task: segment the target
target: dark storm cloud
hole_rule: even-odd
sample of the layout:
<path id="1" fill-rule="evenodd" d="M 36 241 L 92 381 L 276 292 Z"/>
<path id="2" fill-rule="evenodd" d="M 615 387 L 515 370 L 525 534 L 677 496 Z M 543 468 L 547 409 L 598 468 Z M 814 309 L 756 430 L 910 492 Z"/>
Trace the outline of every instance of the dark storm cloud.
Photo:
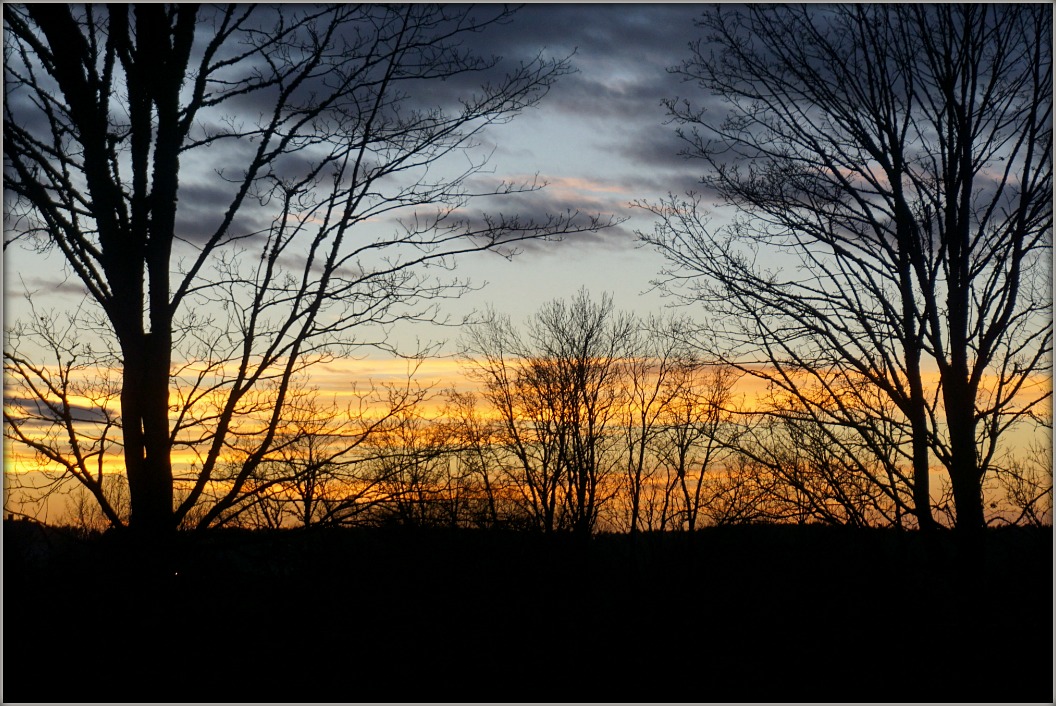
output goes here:
<path id="1" fill-rule="evenodd" d="M 658 167 L 678 174 L 680 185 L 686 181 L 673 126 L 664 124 L 668 114 L 661 101 L 697 91 L 667 70 L 689 56 L 689 43 L 701 35 L 693 20 L 699 18 L 705 6 L 694 4 L 560 4 L 524 6 L 508 19 L 487 25 L 482 31 L 459 36 L 460 47 L 483 58 L 502 58 L 491 71 L 459 73 L 444 80 L 412 80 L 403 85 L 406 109 L 430 110 L 436 108 L 457 111 L 460 99 L 479 93 L 482 83 L 498 81 L 521 62 L 529 62 L 539 56 L 559 59 L 569 56 L 575 73 L 561 77 L 542 101 L 549 114 L 562 115 L 599 128 L 599 147 L 641 166 Z M 266 90 L 241 97 L 226 106 L 249 124 L 270 112 L 274 105 L 273 91 Z M 477 20 L 486 21 L 501 13 L 500 6 L 482 5 L 469 11 Z M 263 26 L 276 20 L 263 11 L 256 21 Z M 456 15 L 466 7 L 449 4 L 444 11 Z M 367 9 L 367 14 L 385 12 Z M 345 33 L 353 33 L 355 23 Z"/>
<path id="2" fill-rule="evenodd" d="M 682 52 L 689 41 L 698 35 L 692 21 L 700 15 L 704 6 L 696 4 L 531 4 L 523 6 L 510 23 L 493 28 L 479 36 L 473 46 L 480 51 L 509 56 L 529 56 L 542 47 L 555 55 L 566 54 L 574 48 L 584 55 L 605 55 L 619 61 L 626 60 L 665 64 L 673 52 Z"/>
<path id="3" fill-rule="evenodd" d="M 470 71 L 438 79 L 411 80 L 400 85 L 406 96 L 404 108 L 458 110 L 460 99 L 480 93 L 482 84 L 495 83 L 522 63 L 569 57 L 574 73 L 560 77 L 543 100 L 547 110 L 575 115 L 578 119 L 610 124 L 621 121 L 659 127 L 667 115 L 661 101 L 683 95 L 687 88 L 680 77 L 667 71 L 690 55 L 689 44 L 701 34 L 693 21 L 703 13 L 703 4 L 557 4 L 553 5 L 527 5 L 504 20 L 486 24 L 482 31 L 458 36 L 460 48 L 486 60 L 497 59 L 496 66 L 485 71 Z M 268 90 L 238 98 L 237 110 L 248 119 L 269 113 L 274 105 L 274 96 Z M 488 22 L 502 12 L 500 6 L 484 5 L 475 7 L 469 12 L 477 21 Z M 455 15 L 464 7 L 449 4 L 444 10 Z"/>
<path id="4" fill-rule="evenodd" d="M 659 101 L 679 95 L 682 80 L 666 71 L 689 55 L 689 43 L 700 35 L 693 23 L 704 7 L 696 4 L 677 5 L 653 4 L 613 5 L 570 4 L 566 5 L 527 5 L 519 12 L 511 23 L 480 35 L 474 47 L 483 53 L 491 51 L 513 57 L 527 57 L 544 48 L 551 56 L 565 56 L 575 51 L 572 62 L 578 73 L 561 80 L 547 101 L 564 109 L 607 117 L 634 118 L 653 109 L 662 112 Z"/>
<path id="5" fill-rule="evenodd" d="M 678 137 L 674 129 L 658 130 L 643 126 L 633 126 L 612 148 L 632 163 L 643 168 L 635 173 L 633 188 L 644 196 L 654 196 L 670 193 L 680 195 L 690 191 L 707 194 L 712 192 L 701 184 L 701 179 L 706 169 L 705 162 L 685 155 L 686 142 Z"/>
<path id="6" fill-rule="evenodd" d="M 387 77 L 391 110 L 396 91 L 402 94 L 399 101 L 401 112 L 441 110 L 454 113 L 462 108 L 461 100 L 479 94 L 484 84 L 496 85 L 523 60 L 530 61 L 538 51 L 512 53 L 497 49 L 488 40 L 478 46 L 481 38 L 509 27 L 502 6 L 486 4 L 474 7 L 450 4 L 434 7 L 422 5 L 388 6 L 367 4 L 347 13 L 331 44 L 331 61 L 340 71 L 317 70 L 299 85 L 291 98 L 292 104 L 307 102 L 331 93 L 338 73 L 355 76 L 355 90 L 346 94 L 349 111 L 358 112 L 372 104 L 374 90 L 388 66 L 386 54 L 394 46 L 406 13 L 410 13 L 411 32 L 418 32 L 414 39 L 402 38 L 402 69 Z M 276 86 L 234 96 L 223 105 L 228 114 L 241 116 L 246 125 L 252 125 L 271 115 L 280 89 Z M 286 25 L 317 6 L 289 4 L 263 7 L 254 12 L 248 24 L 266 30 L 278 23 L 280 13 Z M 235 82 L 245 80 L 257 63 L 263 72 L 270 70 L 259 58 L 247 58 L 230 68 L 224 78 Z M 482 60 L 480 69 L 454 70 L 453 56 L 467 53 Z M 442 41 L 448 52 L 434 55 L 433 50 L 442 44 L 438 37 L 471 23 L 484 24 L 481 32 L 461 31 Z M 439 70 L 446 75 L 440 80 L 434 77 L 418 78 L 419 72 L 434 73 Z M 442 23 L 434 13 L 443 13 L 448 21 Z M 333 20 L 333 15 L 327 14 L 321 19 L 324 23 Z M 461 16 L 468 13 L 468 21 Z"/>
<path id="7" fill-rule="evenodd" d="M 228 139 L 188 152 L 182 160 L 175 231 L 176 236 L 194 244 L 202 244 L 216 233 L 235 198 L 248 165 L 258 146 L 245 139 Z M 261 231 L 269 226 L 277 209 L 261 207 L 256 199 L 250 196 L 245 198 L 227 231 L 228 235 L 240 236 Z"/>

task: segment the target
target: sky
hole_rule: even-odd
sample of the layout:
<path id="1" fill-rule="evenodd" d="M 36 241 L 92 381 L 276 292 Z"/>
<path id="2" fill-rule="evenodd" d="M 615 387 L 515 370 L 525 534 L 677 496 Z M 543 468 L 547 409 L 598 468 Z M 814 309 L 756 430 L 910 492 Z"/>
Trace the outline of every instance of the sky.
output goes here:
<path id="1" fill-rule="evenodd" d="M 655 200 L 670 193 L 681 194 L 695 187 L 701 166 L 679 156 L 680 143 L 660 101 L 700 92 L 667 71 L 689 55 L 689 43 L 699 35 L 693 23 L 704 7 L 696 4 L 527 4 L 507 23 L 470 37 L 471 49 L 482 56 L 501 55 L 505 67 L 539 56 L 559 58 L 570 56 L 574 72 L 559 79 L 540 102 L 505 124 L 490 126 L 481 136 L 477 156 L 490 153 L 491 178 L 518 181 L 535 176 L 549 184 L 541 191 L 486 205 L 531 216 L 575 210 L 617 217 L 622 223 L 601 232 L 579 234 L 558 242 L 527 242 L 511 260 L 490 252 L 462 256 L 453 275 L 470 280 L 478 289 L 444 303 L 441 312 L 454 325 L 398 324 L 386 335 L 403 352 L 414 353 L 422 342 L 438 343 L 442 360 L 426 361 L 416 373 L 425 385 L 465 387 L 456 359 L 459 322 L 488 306 L 520 323 L 551 299 L 568 298 L 584 287 L 595 298 L 610 294 L 617 309 L 645 315 L 660 310 L 666 303 L 651 285 L 664 263 L 659 255 L 638 243 L 635 230 L 652 230 L 652 217 L 630 204 L 637 199 Z M 17 245 L 4 249 L 4 326 L 51 312 L 76 315 L 86 291 L 56 253 L 44 254 Z M 324 391 L 346 391 L 352 383 L 396 381 L 407 376 L 408 364 L 382 351 L 364 349 L 365 360 L 350 361 L 313 371 L 313 383 Z M 191 168 L 181 175 L 179 227 L 193 239 L 194 222 L 222 212 L 220 196 L 196 181 Z M 457 92 L 475 89 L 471 81 L 429 85 L 430 99 L 449 103 Z M 238 155 L 210 148 L 209 156 L 222 164 L 237 164 Z M 80 321 L 75 327 L 75 337 L 88 335 Z M 33 294 L 33 309 L 27 304 L 26 292 Z"/>
<path id="2" fill-rule="evenodd" d="M 553 298 L 569 298 L 584 286 L 594 297 L 610 293 L 617 309 L 645 313 L 658 311 L 668 303 L 651 286 L 665 262 L 658 254 L 638 243 L 635 230 L 651 231 L 653 218 L 630 203 L 639 199 L 655 200 L 670 193 L 682 194 L 696 186 L 702 166 L 680 156 L 681 145 L 661 100 L 700 92 L 667 70 L 689 56 L 689 43 L 700 35 L 693 22 L 704 6 L 694 4 L 528 4 L 508 24 L 494 27 L 475 38 L 481 55 L 497 54 L 508 60 L 536 56 L 571 57 L 574 74 L 560 78 L 538 105 L 520 114 L 509 124 L 491 127 L 484 137 L 483 149 L 494 148 L 490 165 L 496 177 L 521 178 L 537 175 L 549 185 L 539 192 L 513 202 L 530 213 L 561 213 L 568 208 L 613 215 L 627 221 L 595 234 L 579 234 L 558 242 L 527 243 L 511 261 L 487 252 L 462 258 L 458 272 L 483 288 L 444 306 L 454 323 L 489 305 L 521 322 Z M 454 352 L 456 342 L 449 329 L 401 328 L 398 335 L 408 341 L 418 336 L 446 339 L 445 353 Z"/>
<path id="3" fill-rule="evenodd" d="M 425 383 L 451 384 L 458 375 L 457 363 L 450 358 L 457 350 L 458 322 L 489 306 L 519 323 L 554 298 L 569 298 L 583 287 L 596 298 L 609 293 L 617 309 L 642 314 L 656 313 L 669 303 L 652 285 L 666 263 L 660 255 L 640 244 L 635 231 L 652 231 L 653 219 L 648 212 L 630 206 L 636 200 L 651 201 L 697 189 L 703 164 L 680 155 L 681 145 L 662 101 L 685 98 L 699 105 L 709 101 L 702 89 L 668 70 L 691 56 L 690 44 L 702 36 L 693 21 L 703 13 L 703 4 L 527 4 L 508 22 L 471 37 L 469 47 L 481 56 L 502 55 L 505 67 L 536 56 L 570 57 L 574 73 L 560 78 L 541 102 L 505 124 L 491 126 L 482 134 L 477 156 L 490 152 L 491 178 L 519 181 L 537 176 L 548 185 L 539 192 L 507 199 L 500 207 L 529 215 L 577 210 L 614 216 L 623 222 L 600 232 L 574 235 L 561 242 L 527 242 L 518 255 L 508 260 L 492 252 L 461 256 L 455 275 L 469 279 L 480 288 L 443 305 L 442 313 L 455 325 L 401 324 L 392 329 L 389 342 L 409 354 L 418 348 L 418 341 L 445 341 L 439 350 L 449 359 L 424 363 L 418 373 Z M 64 273 L 60 257 L 31 252 L 16 246 L 4 251 L 4 321 L 33 316 L 22 295 L 32 290 L 37 310 L 75 311 L 84 289 Z M 341 390 L 357 375 L 379 381 L 399 380 L 409 367 L 379 351 L 366 350 L 369 360 L 319 371 L 315 379 L 323 389 Z M 217 205 L 209 189 L 187 178 L 180 189 L 185 226 Z M 430 85 L 428 98 L 445 103 L 473 85 L 462 81 Z"/>
<path id="4" fill-rule="evenodd" d="M 554 298 L 568 298 L 583 286 L 595 296 L 610 293 L 618 309 L 648 313 L 664 305 L 657 293 L 648 291 L 664 262 L 656 253 L 638 245 L 634 230 L 652 230 L 649 214 L 629 206 L 632 201 L 683 193 L 694 186 L 701 166 L 679 156 L 680 145 L 660 100 L 700 92 L 666 70 L 689 56 L 688 43 L 699 35 L 692 23 L 703 7 L 695 4 L 528 4 L 511 21 L 472 37 L 473 49 L 484 56 L 499 54 L 507 65 L 539 53 L 556 58 L 571 55 L 575 73 L 559 79 L 540 103 L 503 125 L 491 126 L 482 136 L 480 154 L 492 149 L 489 167 L 495 178 L 519 179 L 536 175 L 549 184 L 543 191 L 504 202 L 502 208 L 538 213 L 576 209 L 628 219 L 622 224 L 599 233 L 578 235 L 561 242 L 529 243 L 511 261 L 490 253 L 464 256 L 456 274 L 482 288 L 443 306 L 453 323 L 488 305 L 520 321 Z M 83 292 L 77 281 L 64 277 L 58 255 L 44 258 L 16 247 L 5 251 L 5 314 L 8 321 L 28 315 L 23 296 L 27 288 L 35 293 L 37 307 L 73 308 Z M 449 341 L 443 351 L 454 352 L 453 329 L 418 324 L 395 329 L 396 344 L 412 350 L 416 339 Z M 187 180 L 181 187 L 181 204 L 189 215 L 209 206 L 209 193 Z M 450 90 L 467 88 L 455 83 Z"/>
<path id="5" fill-rule="evenodd" d="M 558 81 L 538 107 L 491 131 L 495 141 L 494 166 L 499 173 L 538 174 L 551 184 L 534 199 L 536 207 L 559 211 L 566 206 L 612 214 L 629 220 L 603 232 L 572 237 L 560 243 L 534 243 L 510 262 L 488 255 L 472 256 L 463 266 L 474 279 L 488 280 L 489 286 L 460 304 L 460 310 L 490 303 L 519 321 L 550 299 L 570 296 L 584 286 L 594 295 L 609 292 L 619 310 L 656 311 L 663 304 L 650 285 L 664 263 L 657 253 L 638 245 L 634 230 L 652 230 L 650 215 L 629 206 L 634 199 L 653 199 L 694 188 L 702 166 L 679 156 L 680 143 L 660 101 L 699 90 L 666 71 L 689 54 L 688 44 L 699 35 L 693 24 L 702 7 L 690 4 L 580 5 L 527 5 L 512 23 L 480 37 L 482 53 L 533 54 L 541 49 L 554 57 L 575 53 L 571 59 L 577 72 Z"/>
<path id="6" fill-rule="evenodd" d="M 536 176 L 549 185 L 538 192 L 490 202 L 488 207 L 534 215 L 579 210 L 627 219 L 601 232 L 573 235 L 561 242 L 530 242 L 510 261 L 492 252 L 461 256 L 456 273 L 480 288 L 443 305 L 442 313 L 455 325 L 402 324 L 391 330 L 391 343 L 408 354 L 418 349 L 418 341 L 446 341 L 439 350 L 449 356 L 457 350 L 458 322 L 489 306 L 520 323 L 551 299 L 568 298 L 584 287 L 595 297 L 610 294 L 617 309 L 645 314 L 659 311 L 670 303 L 652 286 L 666 262 L 658 253 L 640 244 L 635 231 L 652 231 L 654 218 L 647 212 L 630 206 L 634 200 L 655 201 L 670 194 L 681 195 L 697 187 L 704 164 L 680 155 L 682 144 L 662 102 L 666 99 L 687 99 L 700 106 L 710 99 L 701 88 L 668 70 L 691 56 L 690 44 L 703 34 L 694 23 L 706 7 L 701 4 L 527 4 L 508 22 L 469 36 L 467 47 L 482 56 L 500 55 L 506 67 L 541 54 L 545 57 L 570 57 L 574 73 L 560 78 L 540 103 L 503 124 L 491 126 L 483 133 L 477 156 L 490 152 L 491 178 L 517 181 Z M 42 256 L 15 245 L 4 252 L 5 321 L 32 316 L 23 296 L 28 288 L 38 310 L 75 311 L 84 291 L 76 279 L 65 274 L 60 255 Z M 211 211 L 219 214 L 222 204 L 189 173 L 181 176 L 181 210 L 184 230 Z M 444 103 L 475 87 L 471 78 L 429 83 L 426 99 Z M 382 352 L 364 351 L 374 361 L 371 375 L 381 375 Z M 214 149 L 209 154 L 220 162 L 235 163 L 236 156 L 219 157 Z M 397 376 L 406 364 L 396 361 L 392 374 Z M 438 371 L 453 370 L 449 363 L 433 366 Z"/>

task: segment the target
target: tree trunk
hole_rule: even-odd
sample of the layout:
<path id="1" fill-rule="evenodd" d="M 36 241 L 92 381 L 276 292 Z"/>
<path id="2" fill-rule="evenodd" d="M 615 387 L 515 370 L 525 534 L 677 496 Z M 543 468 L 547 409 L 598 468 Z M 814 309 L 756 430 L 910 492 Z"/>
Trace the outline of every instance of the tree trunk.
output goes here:
<path id="1" fill-rule="evenodd" d="M 912 447 L 913 481 L 912 492 L 914 504 L 914 511 L 921 531 L 930 531 L 934 529 L 935 524 L 931 511 L 928 429 L 925 409 L 922 396 L 918 399 L 914 389 L 912 404 Z"/>
<path id="2" fill-rule="evenodd" d="M 978 467 L 975 438 L 974 404 L 969 399 L 970 395 L 963 388 L 967 385 L 958 381 L 944 386 L 948 428 L 951 442 L 951 452 L 950 475 L 956 512 L 956 529 L 966 531 L 984 528 L 985 522 L 982 494 L 982 476 Z"/>
<path id="3" fill-rule="evenodd" d="M 142 210 L 141 231 L 134 228 L 135 239 L 143 248 L 141 263 L 146 266 L 149 333 L 142 334 L 142 360 L 137 364 L 138 380 L 124 380 L 137 385 L 130 395 L 137 397 L 137 416 L 126 419 L 126 424 L 142 425 L 142 463 L 137 465 L 138 498 L 132 491 L 132 472 L 129 468 L 130 497 L 132 505 L 131 527 L 152 534 L 175 530 L 174 495 L 169 420 L 169 378 L 172 353 L 172 317 L 170 309 L 170 269 L 171 248 L 174 237 L 179 178 L 179 158 L 182 136 L 180 127 L 179 90 L 184 78 L 195 25 L 196 7 L 182 7 L 174 29 L 161 7 L 136 5 L 136 45 L 134 70 L 130 72 L 130 85 L 137 85 L 144 101 L 140 139 L 148 144 L 153 130 L 154 143 L 151 186 L 148 194 L 145 184 L 136 189 L 133 204 Z M 139 179 L 146 178 L 146 149 L 144 145 Z M 152 105 L 157 114 L 156 129 L 152 128 L 149 116 Z M 136 353 L 125 348 L 125 366 Z"/>
<path id="4" fill-rule="evenodd" d="M 174 529 L 173 512 L 173 477 L 170 456 L 168 420 L 168 384 L 169 352 L 162 335 L 160 342 L 148 333 L 143 338 L 144 344 L 140 352 L 131 351 L 125 354 L 123 384 L 121 400 L 124 423 L 125 459 L 128 478 L 131 510 L 128 526 L 132 529 L 146 534 L 164 533 Z"/>
<path id="5" fill-rule="evenodd" d="M 641 480 L 640 475 L 640 471 L 638 471 L 632 481 L 632 485 L 630 494 L 631 508 L 630 535 L 634 536 L 639 532 L 640 510 Z"/>

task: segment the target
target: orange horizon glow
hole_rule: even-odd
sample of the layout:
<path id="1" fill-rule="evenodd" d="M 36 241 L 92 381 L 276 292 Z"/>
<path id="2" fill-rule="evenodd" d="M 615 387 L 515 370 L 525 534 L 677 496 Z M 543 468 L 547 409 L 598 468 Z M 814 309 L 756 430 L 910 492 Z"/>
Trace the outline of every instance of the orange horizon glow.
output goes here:
<path id="1" fill-rule="evenodd" d="M 319 363 L 309 368 L 308 385 L 319 396 L 334 401 L 339 410 L 362 403 L 365 413 L 384 409 L 384 400 L 370 395 L 387 385 L 400 389 L 408 388 L 425 390 L 422 400 L 415 409 L 423 418 L 434 421 L 441 420 L 447 400 L 444 392 L 449 390 L 480 395 L 481 384 L 466 373 L 469 366 L 466 362 L 452 358 L 403 359 L 366 357 L 354 359 L 349 358 Z M 762 376 L 743 374 L 735 382 L 731 396 L 731 409 L 736 413 L 750 413 L 758 410 L 768 394 L 768 381 Z M 18 474 L 36 471 L 58 472 L 62 467 L 53 462 L 41 465 L 32 453 L 19 453 L 17 440 L 5 439 L 4 452 L 4 472 Z M 176 475 L 188 475 L 199 457 L 189 449 L 178 444 L 172 451 L 172 464 Z M 1052 377 L 1038 375 L 1023 386 L 1020 396 L 1032 395 L 1036 397 L 1051 393 Z M 118 398 L 114 395 L 98 402 L 87 395 L 72 395 L 70 401 L 91 409 L 103 404 L 114 417 L 118 414 Z M 114 443 L 115 450 L 104 455 L 103 474 L 124 474 L 124 464 L 119 444 Z M 476 412 L 484 419 L 494 419 L 498 414 L 482 401 Z M 925 373 L 925 381 L 932 390 L 939 380 L 939 372 Z M 5 411 L 13 417 L 20 417 L 17 405 L 9 405 L 5 399 Z M 768 372 L 760 365 L 760 375 Z M 1019 445 L 1013 441 L 1008 445 L 1013 448 Z"/>

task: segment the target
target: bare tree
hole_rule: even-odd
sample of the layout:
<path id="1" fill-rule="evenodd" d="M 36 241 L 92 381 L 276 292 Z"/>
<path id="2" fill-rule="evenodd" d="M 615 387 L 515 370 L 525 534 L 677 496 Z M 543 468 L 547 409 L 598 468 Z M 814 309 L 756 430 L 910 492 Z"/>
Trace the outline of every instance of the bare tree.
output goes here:
<path id="1" fill-rule="evenodd" d="M 33 409 L 58 429 L 78 426 L 66 392 L 40 357 L 49 335 L 16 325 L 5 353 L 5 370 L 23 397 L 5 410 L 7 437 L 59 464 L 103 502 L 88 465 L 118 444 L 131 499 L 130 527 L 165 532 L 193 514 L 200 525 L 211 525 L 240 502 L 277 441 L 293 379 L 308 367 L 347 355 L 361 345 L 386 345 L 384 334 L 369 333 L 365 325 L 435 317 L 437 300 L 463 291 L 467 284 L 442 275 L 459 253 L 491 249 L 511 253 L 519 241 L 596 228 L 599 220 L 570 213 L 540 222 L 468 212 L 472 197 L 530 191 L 541 185 L 474 182 L 485 162 L 473 151 L 478 133 L 535 104 L 570 65 L 538 58 L 498 73 L 498 60 L 468 53 L 462 39 L 512 17 L 508 8 L 418 5 L 218 6 L 144 4 L 132 6 L 5 5 L 5 215 L 10 243 L 60 253 L 73 278 L 85 288 L 99 343 L 94 351 L 68 347 L 63 361 L 101 361 L 119 374 L 117 405 L 99 404 L 106 433 L 69 434 L 58 444 L 40 440 L 19 410 Z M 481 85 L 441 105 L 428 103 L 431 84 L 478 76 Z M 193 485 L 176 503 L 173 460 L 176 452 L 195 452 Z M 228 452 L 234 439 L 256 441 L 234 460 Z M 459 167 L 444 158 L 467 155 Z"/>
<path id="2" fill-rule="evenodd" d="M 484 319 L 465 327 L 462 345 L 469 367 L 467 375 L 481 383 L 483 397 L 501 421 L 501 429 L 497 435 L 497 443 L 509 454 L 502 454 L 497 463 L 504 475 L 510 477 L 526 512 L 531 516 L 533 527 L 551 533 L 556 527 L 561 472 L 556 451 L 558 434 L 554 422 L 528 386 L 522 386 L 519 381 L 519 367 L 524 350 L 517 331 L 508 317 L 490 311 Z"/>
<path id="3" fill-rule="evenodd" d="M 626 461 L 626 482 L 629 519 L 628 527 L 632 536 L 639 531 L 645 503 L 646 526 L 653 528 L 652 518 L 659 465 L 655 457 L 655 442 L 663 430 L 661 417 L 679 391 L 681 378 L 680 374 L 689 363 L 685 350 L 680 346 L 676 331 L 684 322 L 677 320 L 666 322 L 654 316 L 638 323 L 628 341 L 628 353 L 624 368 L 624 396 L 626 400 L 624 418 Z"/>
<path id="4" fill-rule="evenodd" d="M 494 471 L 499 464 L 497 459 L 498 441 L 495 424 L 483 416 L 478 406 L 477 395 L 450 391 L 444 417 L 449 420 L 445 429 L 457 473 L 462 483 L 475 490 L 478 501 L 471 510 L 470 524 L 474 526 L 496 527 L 508 520 L 504 499 L 507 494 L 502 481 Z"/>
<path id="5" fill-rule="evenodd" d="M 989 506 L 988 524 L 1004 523 L 1039 527 L 1053 524 L 1053 454 L 1051 438 L 1051 425 L 1047 425 L 1049 436 L 1044 442 L 1037 440 L 1028 445 L 1023 453 L 1009 454 L 1009 458 L 1000 464 L 995 464 L 994 482 L 997 487 Z"/>
<path id="6" fill-rule="evenodd" d="M 443 465 L 446 460 L 445 447 L 439 440 L 436 426 L 431 424 L 416 407 L 409 407 L 391 418 L 369 441 L 373 450 L 368 465 L 368 474 L 381 493 L 377 514 L 383 521 L 406 526 L 429 526 L 443 523 L 441 519 L 447 473 Z"/>
<path id="7" fill-rule="evenodd" d="M 761 489 L 759 499 L 771 517 L 800 523 L 811 522 L 862 527 L 875 526 L 902 527 L 907 504 L 911 501 L 908 486 L 890 475 L 889 459 L 876 459 L 852 429 L 840 432 L 830 425 L 820 424 L 810 415 L 785 414 L 766 418 L 751 428 L 738 442 L 739 455 L 748 461 L 746 468 L 766 478 L 754 484 Z"/>
<path id="8" fill-rule="evenodd" d="M 774 500 L 776 480 L 770 468 L 744 453 L 736 453 L 720 468 L 712 469 L 705 475 L 703 485 L 704 500 L 700 510 L 711 525 L 717 526 L 785 521 L 790 519 Z"/>
<path id="9" fill-rule="evenodd" d="M 522 375 L 522 381 L 540 392 L 560 430 L 560 454 L 566 485 L 566 510 L 573 533 L 588 534 L 593 531 L 602 502 L 613 493 L 604 482 L 612 473 L 615 462 L 610 453 L 613 444 L 612 435 L 622 402 L 620 387 L 627 342 L 634 325 L 632 318 L 615 312 L 610 296 L 595 304 L 583 289 L 569 302 L 556 300 L 544 306 L 529 322 L 528 336 L 534 344 L 532 357 Z"/>
<path id="10" fill-rule="evenodd" d="M 700 22 L 707 34 L 676 72 L 714 95 L 702 109 L 683 99 L 667 103 L 690 155 L 706 162 L 703 184 L 739 214 L 712 229 L 696 195 L 647 206 L 659 217 L 656 231 L 642 236 L 668 256 L 675 281 L 690 282 L 686 295 L 711 311 L 709 350 L 788 394 L 826 426 L 850 428 L 877 459 L 893 446 L 910 472 L 916 516 L 921 527 L 932 525 L 929 467 L 935 457 L 950 475 L 958 528 L 983 527 L 982 482 L 1006 432 L 1051 398 L 1051 348 L 1052 121 L 1051 7 L 1044 5 L 947 5 L 761 6 L 711 9 Z M 894 408 L 895 416 L 869 415 L 877 389 Z"/>
<path id="11" fill-rule="evenodd" d="M 5 476 L 5 490 L 14 492 L 20 504 L 46 506 L 51 497 L 70 492 L 71 486 L 83 488 L 91 497 L 108 526 L 119 526 L 127 520 L 127 508 L 122 508 L 108 489 L 118 487 L 108 479 L 107 456 L 120 449 L 119 416 L 113 408 L 120 395 L 120 383 L 110 364 L 112 357 L 93 346 L 85 334 L 91 327 L 83 315 L 83 307 L 64 313 L 37 310 L 30 301 L 30 319 L 13 324 L 7 331 L 8 346 L 5 350 L 5 420 L 18 420 L 5 426 L 5 437 L 32 451 L 32 467 L 41 471 L 34 476 L 24 473 L 22 467 Z M 83 506 L 89 499 L 77 495 L 78 517 L 92 517 L 91 525 L 95 526 L 98 519 Z M 26 341 L 34 341 L 37 345 L 27 352 Z"/>
<path id="12" fill-rule="evenodd" d="M 670 473 L 669 492 L 679 491 L 680 526 L 689 531 L 697 529 L 699 516 L 707 499 L 704 493 L 704 481 L 708 472 L 720 472 L 733 453 L 740 431 L 731 411 L 732 389 L 739 375 L 726 366 L 709 366 L 699 363 L 681 369 L 676 393 L 662 415 L 662 431 L 657 440 L 657 452 L 664 466 Z"/>
<path id="13" fill-rule="evenodd" d="M 342 406 L 301 379 L 291 387 L 272 447 L 245 485 L 242 493 L 226 501 L 213 523 L 219 525 L 241 525 L 273 527 L 364 523 L 378 505 L 392 498 L 385 486 L 392 479 L 377 473 L 375 465 L 401 452 L 391 442 L 394 430 L 408 424 L 432 393 L 413 379 L 418 366 L 411 366 L 404 381 L 372 384 L 360 392 L 353 382 L 345 392 L 353 399 Z M 245 456 L 256 451 L 260 435 L 251 435 L 246 438 L 233 440 L 228 455 L 230 460 L 216 477 L 221 483 L 241 470 Z M 208 508 L 219 507 L 225 493 L 216 493 L 204 504 Z M 178 479 L 192 487 L 195 478 Z"/>
<path id="14" fill-rule="evenodd" d="M 613 434 L 617 423 L 624 348 L 631 329 L 631 318 L 616 314 L 609 296 L 596 304 L 583 289 L 569 303 L 558 299 L 543 306 L 528 322 L 525 335 L 516 331 L 508 318 L 492 312 L 483 319 L 468 326 L 462 343 L 471 376 L 482 382 L 484 397 L 502 421 L 501 443 L 516 461 L 507 469 L 522 492 L 524 503 L 540 530 L 549 532 L 562 528 L 584 535 L 593 531 L 601 504 L 615 493 L 607 481 L 613 474 L 617 461 L 612 452 Z"/>
<path id="15" fill-rule="evenodd" d="M 738 455 L 739 478 L 754 486 L 750 494 L 767 507 L 766 513 L 773 519 L 861 526 L 892 526 L 902 528 L 913 511 L 912 478 L 904 472 L 902 450 L 908 431 L 891 403 L 881 391 L 873 388 L 869 406 L 848 404 L 841 414 L 855 423 L 834 424 L 828 410 L 833 403 L 829 396 L 835 388 L 818 390 L 813 380 L 804 375 L 796 377 L 796 395 L 774 388 L 754 400 L 755 411 L 736 425 L 736 434 L 728 436 L 730 449 Z M 708 483 L 722 496 L 744 489 L 714 479 Z M 863 399 L 870 388 L 862 384 L 851 400 Z M 729 500 L 720 500 L 720 507 L 729 507 Z M 802 397 L 813 399 L 813 404 L 803 404 Z M 861 429 L 874 430 L 863 435 Z M 730 514 L 720 508 L 720 514 Z"/>
<path id="16" fill-rule="evenodd" d="M 706 498 L 703 492 L 706 473 L 715 470 L 732 452 L 732 443 L 736 434 L 730 409 L 732 387 L 737 377 L 732 369 L 707 365 L 687 342 L 685 334 L 693 329 L 693 323 L 685 317 L 674 317 L 668 320 L 651 317 L 639 323 L 634 335 L 630 336 L 628 358 L 624 365 L 624 398 L 628 497 L 631 534 L 636 533 L 644 511 L 647 527 L 661 529 L 675 526 L 690 530 L 696 529 L 699 515 Z"/>
<path id="17" fill-rule="evenodd" d="M 113 526 L 94 495 L 86 486 L 78 485 L 66 496 L 67 504 L 66 521 L 85 534 L 104 532 Z M 108 474 L 103 477 L 102 490 L 107 504 L 121 519 L 128 519 L 128 496 L 127 483 L 122 475 Z"/>

